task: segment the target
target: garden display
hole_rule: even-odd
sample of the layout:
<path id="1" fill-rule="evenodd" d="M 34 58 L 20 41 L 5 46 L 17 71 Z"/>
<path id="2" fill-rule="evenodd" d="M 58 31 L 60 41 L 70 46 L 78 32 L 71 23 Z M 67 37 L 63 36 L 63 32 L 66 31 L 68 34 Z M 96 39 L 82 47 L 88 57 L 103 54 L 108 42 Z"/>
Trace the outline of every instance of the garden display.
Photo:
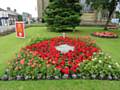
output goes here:
<path id="1" fill-rule="evenodd" d="M 112 32 L 111 32 L 105 31 L 107 32 L 95 32 L 91 35 L 98 37 L 107 38 L 118 38 L 118 35 L 116 33 Z"/>
<path id="2" fill-rule="evenodd" d="M 114 63 L 111 61 L 111 57 L 104 54 L 100 48 L 95 44 L 95 41 L 88 37 L 78 37 L 80 38 L 65 37 L 59 36 L 61 37 L 56 37 L 49 39 L 43 39 L 37 38 L 31 41 L 31 43 L 25 47 L 21 49 L 19 53 L 17 54 L 15 59 L 10 61 L 8 66 L 6 70 L 5 69 L 5 73 L 1 78 L 1 80 L 44 80 L 49 79 L 47 80 L 55 79 L 59 80 L 60 79 L 100 79 L 119 80 L 120 78 L 120 66 L 118 63 Z"/>

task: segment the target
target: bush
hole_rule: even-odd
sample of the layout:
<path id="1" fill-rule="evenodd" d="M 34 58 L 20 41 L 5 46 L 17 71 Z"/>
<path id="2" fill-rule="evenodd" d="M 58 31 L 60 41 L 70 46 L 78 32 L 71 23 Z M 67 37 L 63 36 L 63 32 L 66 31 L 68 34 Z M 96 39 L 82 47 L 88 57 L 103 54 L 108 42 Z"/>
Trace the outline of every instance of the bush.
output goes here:
<path id="1" fill-rule="evenodd" d="M 101 52 L 98 54 L 95 53 L 92 59 L 92 61 L 85 61 L 80 64 L 80 70 L 81 76 L 82 78 L 91 79 L 102 79 L 115 80 L 119 80 L 120 78 L 120 64 L 112 62 L 111 57 L 112 56 L 106 55 L 102 52 Z"/>

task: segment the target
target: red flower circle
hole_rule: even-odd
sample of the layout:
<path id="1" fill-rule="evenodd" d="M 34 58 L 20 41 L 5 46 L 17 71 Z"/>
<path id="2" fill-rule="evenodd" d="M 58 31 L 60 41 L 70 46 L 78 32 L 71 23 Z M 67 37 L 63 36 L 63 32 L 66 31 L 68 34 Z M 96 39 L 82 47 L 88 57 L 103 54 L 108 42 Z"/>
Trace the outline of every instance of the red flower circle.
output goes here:
<path id="1" fill-rule="evenodd" d="M 117 38 L 119 36 L 115 33 L 113 32 L 109 32 L 107 31 L 105 32 L 94 32 L 93 35 L 99 37 L 100 37 L 113 38 Z"/>
<path id="2" fill-rule="evenodd" d="M 76 73 L 80 63 L 84 60 L 91 60 L 91 58 L 93 54 L 94 53 L 99 51 L 99 48 L 98 48 L 91 44 L 89 44 L 83 41 L 78 38 L 78 39 L 76 38 L 72 39 L 74 38 L 65 37 L 67 38 L 60 37 L 56 37 L 58 38 L 53 38 L 49 40 L 47 40 L 34 44 L 31 45 L 26 47 L 26 49 L 30 50 L 33 54 L 34 55 L 40 55 L 38 56 L 42 58 L 46 61 L 46 65 L 47 64 L 55 65 L 56 69 L 62 70 L 60 71 L 65 74 L 70 74 L 68 73 L 72 72 Z M 55 48 L 56 46 L 63 45 L 61 44 L 66 44 L 72 46 L 74 46 L 74 50 L 72 51 L 70 51 L 66 53 L 62 53 Z"/>

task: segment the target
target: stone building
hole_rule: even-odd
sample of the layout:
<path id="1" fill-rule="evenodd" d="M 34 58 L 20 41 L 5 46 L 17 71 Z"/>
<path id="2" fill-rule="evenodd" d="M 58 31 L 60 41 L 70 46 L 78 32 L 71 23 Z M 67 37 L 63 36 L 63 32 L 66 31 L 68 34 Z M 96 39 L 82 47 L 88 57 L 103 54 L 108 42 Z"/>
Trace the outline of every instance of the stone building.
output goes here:
<path id="1" fill-rule="evenodd" d="M 37 0 L 38 15 L 39 19 L 42 20 L 43 13 L 45 8 L 48 6 L 49 2 L 49 0 Z"/>
<path id="2" fill-rule="evenodd" d="M 83 15 L 81 19 L 84 21 L 88 20 L 86 21 L 92 21 L 90 20 L 94 21 L 95 19 L 95 13 L 93 13 L 89 5 L 86 4 L 86 0 L 80 0 L 80 4 L 83 6 L 83 10 L 81 11 L 83 11 Z M 49 3 L 49 0 L 37 0 L 38 14 L 39 19 L 40 19 L 41 21 L 42 17 L 44 10 Z"/>

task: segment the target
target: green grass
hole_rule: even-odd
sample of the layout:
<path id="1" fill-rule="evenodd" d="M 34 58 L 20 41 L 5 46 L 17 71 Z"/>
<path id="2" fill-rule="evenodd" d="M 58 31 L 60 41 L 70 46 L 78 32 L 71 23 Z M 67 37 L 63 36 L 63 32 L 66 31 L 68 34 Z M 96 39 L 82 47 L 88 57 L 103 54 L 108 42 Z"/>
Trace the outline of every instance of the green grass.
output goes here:
<path id="1" fill-rule="evenodd" d="M 10 81 L 6 82 L 0 81 L 0 90 L 120 90 L 120 82 L 118 81 L 104 81 L 80 80 L 67 80 L 57 81 L 55 80 L 51 81 L 48 80 L 44 81 Z M 48 32 L 46 29 L 46 27 L 31 27 L 33 28 L 29 28 L 26 30 L 26 34 L 27 34 L 25 39 L 22 39 L 16 38 L 15 33 L 8 35 L 9 36 L 0 37 L 0 75 L 2 75 L 4 71 L 4 70 L 7 66 L 7 62 L 13 58 L 15 57 L 15 53 L 17 53 L 21 47 L 23 47 L 28 44 L 29 40 L 32 38 L 36 37 L 38 35 L 42 37 L 40 38 L 47 37 L 51 37 L 60 36 L 61 34 L 62 33 Z M 94 37 L 91 37 L 96 40 L 96 44 L 97 43 L 99 47 L 101 47 L 103 51 L 104 51 L 112 56 L 114 61 L 120 63 L 120 57 L 119 53 L 120 49 L 120 38 L 116 39 L 106 39 Z M 102 31 L 102 28 L 98 27 L 79 27 L 77 29 L 80 31 L 76 32 L 68 32 L 67 35 L 70 36 L 74 36 L 76 37 L 82 35 L 82 36 L 86 35 L 90 35 L 92 32 L 97 31 Z M 120 36 L 120 30 L 116 31 L 114 32 L 117 32 Z"/>
<path id="2" fill-rule="evenodd" d="M 85 80 L 64 80 L 58 81 L 52 80 L 54 81 L 47 81 L 49 80 L 43 81 L 43 80 L 41 81 L 16 81 L 4 82 L 0 82 L 0 90 L 120 90 L 120 82 L 116 81 L 96 81 L 96 80 L 94 81 L 90 80 L 92 81 L 88 80 L 87 81 Z"/>

